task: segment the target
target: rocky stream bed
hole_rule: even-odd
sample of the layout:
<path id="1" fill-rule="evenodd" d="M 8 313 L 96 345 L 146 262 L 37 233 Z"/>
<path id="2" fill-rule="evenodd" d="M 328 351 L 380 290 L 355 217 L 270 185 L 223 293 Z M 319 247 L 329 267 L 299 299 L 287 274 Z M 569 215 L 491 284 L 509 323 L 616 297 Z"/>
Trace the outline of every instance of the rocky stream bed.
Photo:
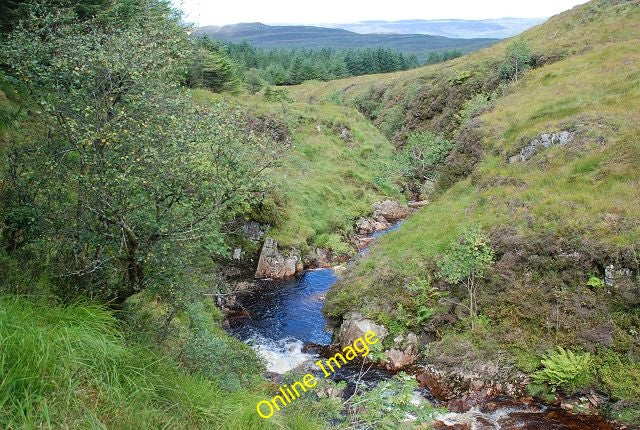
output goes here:
<path id="1" fill-rule="evenodd" d="M 295 369 L 313 370 L 313 363 L 320 357 L 330 357 L 339 345 L 347 344 L 371 329 L 382 339 L 387 335 L 387 330 L 355 312 L 347 314 L 335 334 L 328 327 L 322 311 L 324 295 L 339 278 L 339 272 L 349 269 L 342 259 L 334 259 L 326 250 L 315 250 L 311 260 L 304 261 L 296 250 L 279 250 L 276 242 L 267 238 L 264 244 L 255 278 L 266 278 L 243 283 L 241 291 L 227 300 L 227 327 L 232 334 L 251 345 L 267 362 L 268 376 L 277 382 L 285 372 Z M 487 377 L 486 372 L 467 372 L 436 368 L 419 360 L 419 346 L 415 334 L 394 339 L 394 348 L 386 352 L 389 361 L 368 371 L 365 376 L 361 376 L 361 366 L 355 362 L 342 367 L 332 377 L 335 381 L 347 381 L 346 391 L 327 394 L 346 398 L 352 394 L 355 382 L 371 387 L 402 370 L 415 376 L 421 388 L 414 393 L 415 401 L 446 407 L 449 412 L 436 416 L 435 429 L 483 430 L 488 429 L 560 430 L 587 429 L 609 430 L 626 428 L 606 421 L 597 412 L 599 397 L 594 393 L 559 400 L 552 404 L 545 404 L 528 396 L 526 389 L 527 377 L 523 374 L 505 380 Z M 396 229 L 410 212 L 410 207 L 402 207 L 394 202 L 387 201 L 374 205 L 374 217 L 359 220 L 356 229 L 358 233 L 356 240 L 360 256 L 365 254 L 369 245 L 379 236 Z M 420 207 L 427 202 L 416 202 L 412 207 Z M 330 267 L 341 262 L 338 267 Z"/>

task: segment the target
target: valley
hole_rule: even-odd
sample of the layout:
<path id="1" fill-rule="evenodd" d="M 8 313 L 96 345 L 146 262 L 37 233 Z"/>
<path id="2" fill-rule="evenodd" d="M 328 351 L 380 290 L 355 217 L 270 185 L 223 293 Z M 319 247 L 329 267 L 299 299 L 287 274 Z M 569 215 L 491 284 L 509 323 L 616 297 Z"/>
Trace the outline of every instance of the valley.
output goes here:
<path id="1" fill-rule="evenodd" d="M 192 35 L 172 5 L 163 1 L 87 0 L 67 5 L 18 3 L 0 11 L 10 19 L 0 32 L 0 428 L 369 429 L 404 428 L 463 429 L 632 429 L 640 427 L 640 7 L 638 0 L 590 0 L 507 39 L 465 39 L 426 35 L 373 35 L 320 27 L 243 24 L 199 29 Z M 423 62 L 432 51 L 459 49 L 460 53 L 423 66 L 399 64 L 413 54 Z M 204 33 L 221 40 L 198 39 Z"/>

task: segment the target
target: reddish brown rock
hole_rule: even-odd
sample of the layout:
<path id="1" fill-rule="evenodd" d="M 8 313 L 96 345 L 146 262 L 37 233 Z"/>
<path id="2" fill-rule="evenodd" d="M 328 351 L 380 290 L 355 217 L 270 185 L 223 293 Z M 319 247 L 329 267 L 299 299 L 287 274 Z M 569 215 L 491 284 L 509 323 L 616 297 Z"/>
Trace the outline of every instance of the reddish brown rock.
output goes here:
<path id="1" fill-rule="evenodd" d="M 387 358 L 388 360 L 386 364 L 387 369 L 396 371 L 407 367 L 415 363 L 418 357 L 416 352 L 412 349 L 403 350 L 392 349 L 386 352 Z"/>
<path id="2" fill-rule="evenodd" d="M 370 237 L 362 237 L 357 239 L 357 246 L 358 250 L 361 250 L 365 248 L 370 245 L 373 241 L 374 239 Z"/>
<path id="3" fill-rule="evenodd" d="M 441 421 L 436 421 L 433 425 L 433 429 L 436 430 L 471 430 L 471 426 L 467 424 L 461 424 L 455 423 L 457 424 L 448 425 Z"/>

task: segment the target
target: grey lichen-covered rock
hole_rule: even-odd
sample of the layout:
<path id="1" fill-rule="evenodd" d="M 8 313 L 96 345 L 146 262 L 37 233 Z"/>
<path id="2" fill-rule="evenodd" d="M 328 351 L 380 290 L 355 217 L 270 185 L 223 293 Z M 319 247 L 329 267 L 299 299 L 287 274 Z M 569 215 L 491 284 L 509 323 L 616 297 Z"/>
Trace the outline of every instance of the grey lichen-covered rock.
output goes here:
<path id="1" fill-rule="evenodd" d="M 408 207 L 402 206 L 397 202 L 392 200 L 382 200 L 384 201 L 377 202 L 373 204 L 373 216 L 375 220 L 380 221 L 385 221 L 391 222 L 406 218 L 409 213 Z"/>
<path id="2" fill-rule="evenodd" d="M 265 227 L 259 223 L 254 221 L 250 221 L 242 224 L 242 229 L 245 234 L 249 240 L 255 243 L 261 240 L 263 236 L 265 231 Z"/>
<path id="3" fill-rule="evenodd" d="M 456 398 L 464 398 L 470 393 L 481 390 L 489 397 L 504 395 L 512 397 L 521 397 L 527 395 L 527 386 L 530 382 L 529 376 L 519 371 L 513 372 L 508 375 L 502 375 L 480 369 L 476 372 L 459 369 L 439 369 L 432 365 L 427 365 L 415 376 L 422 387 L 427 387 L 435 398 L 442 401 L 446 401 Z"/>
<path id="4" fill-rule="evenodd" d="M 605 277 L 604 281 L 607 286 L 615 286 L 616 282 L 622 280 L 626 278 L 631 278 L 632 273 L 630 269 L 626 268 L 620 268 L 618 269 L 612 264 L 605 268 Z"/>
<path id="5" fill-rule="evenodd" d="M 360 218 L 356 223 L 356 230 L 358 234 L 364 235 L 373 233 L 375 230 L 374 223 L 375 221 L 369 218 Z"/>
<path id="6" fill-rule="evenodd" d="M 622 300 L 625 304 L 633 306 L 640 305 L 640 280 L 637 275 L 633 277 L 633 271 L 628 268 L 617 268 L 612 264 L 605 268 L 605 284 L 609 287 L 611 292 Z"/>
<path id="7" fill-rule="evenodd" d="M 357 312 L 350 312 L 345 315 L 339 331 L 338 338 L 342 349 L 343 348 L 353 343 L 356 339 L 361 337 L 364 338 L 365 333 L 369 331 L 373 331 L 381 343 L 387 335 L 388 331 L 384 326 L 377 324 L 371 320 L 363 317 L 363 315 Z"/>
<path id="8" fill-rule="evenodd" d="M 263 278 L 280 279 L 293 276 L 298 272 L 303 270 L 303 266 L 299 250 L 294 249 L 290 250 L 286 255 L 282 254 L 278 249 L 278 244 L 273 238 L 266 238 L 261 253 L 255 275 L 255 278 Z"/>
<path id="9" fill-rule="evenodd" d="M 554 146 L 565 146 L 572 141 L 575 136 L 575 132 L 564 130 L 556 133 L 549 133 L 540 135 L 539 137 L 534 139 L 517 154 L 513 156 L 509 157 L 509 163 L 512 164 L 518 162 L 524 162 L 526 161 L 542 150 Z"/>
<path id="10" fill-rule="evenodd" d="M 304 261 L 305 265 L 310 268 L 330 268 L 333 260 L 331 251 L 327 249 L 321 248 L 315 248 L 309 253 L 305 256 Z"/>

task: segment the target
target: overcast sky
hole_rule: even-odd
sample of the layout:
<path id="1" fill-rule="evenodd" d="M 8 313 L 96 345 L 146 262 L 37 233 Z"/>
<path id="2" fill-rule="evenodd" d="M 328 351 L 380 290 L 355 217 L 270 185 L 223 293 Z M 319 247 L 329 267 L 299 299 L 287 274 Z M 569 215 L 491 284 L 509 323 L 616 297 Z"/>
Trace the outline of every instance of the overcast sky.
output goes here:
<path id="1" fill-rule="evenodd" d="M 200 25 L 222 25 L 243 22 L 260 22 L 268 24 L 284 23 L 297 24 L 346 23 L 367 20 L 440 19 L 448 18 L 473 19 L 508 17 L 538 18 L 548 17 L 585 2 L 584 0 L 538 0 L 534 1 L 512 0 L 326 0 L 305 1 L 300 0 L 173 0 L 174 4 L 184 11 L 187 21 Z"/>

